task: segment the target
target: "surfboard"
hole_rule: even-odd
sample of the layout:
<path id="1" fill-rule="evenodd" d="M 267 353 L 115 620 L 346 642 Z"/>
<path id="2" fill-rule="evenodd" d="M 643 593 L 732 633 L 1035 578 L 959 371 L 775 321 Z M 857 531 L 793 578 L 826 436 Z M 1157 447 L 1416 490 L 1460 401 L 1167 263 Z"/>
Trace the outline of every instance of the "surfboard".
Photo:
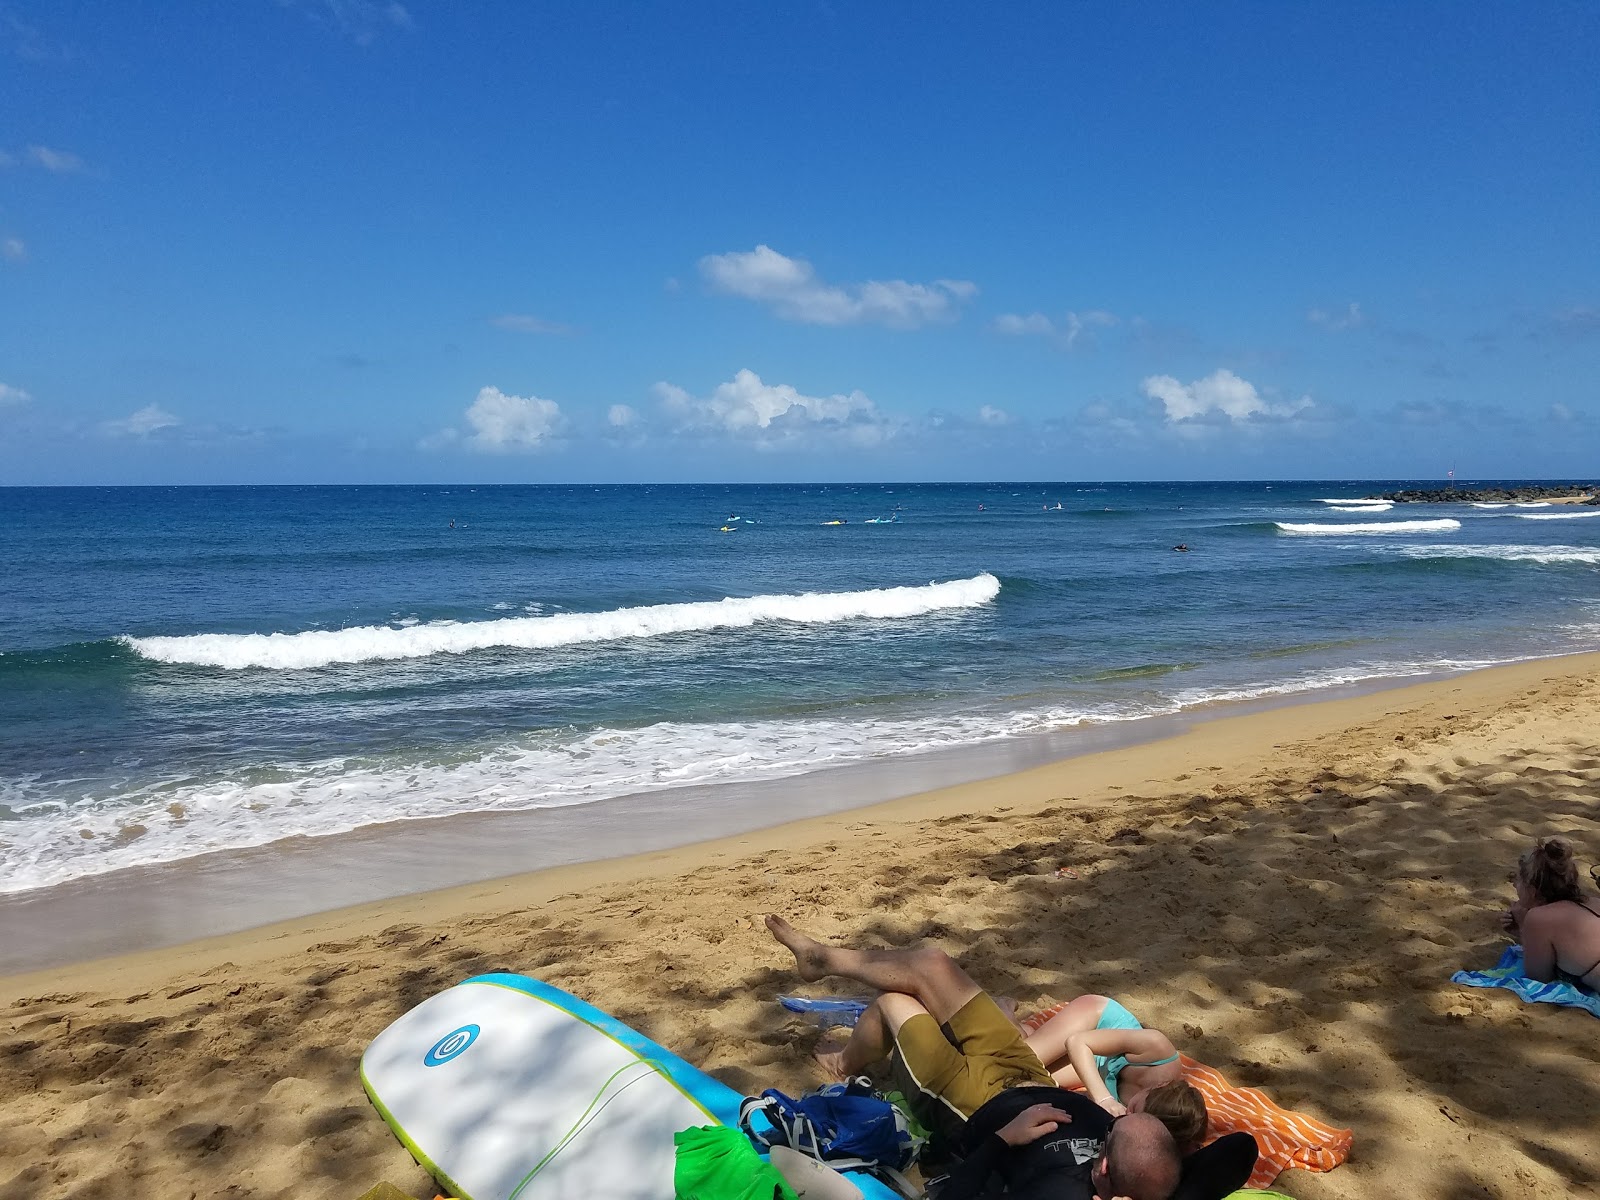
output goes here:
<path id="1" fill-rule="evenodd" d="M 555 986 L 514 973 L 475 976 L 425 1001 L 392 1023 L 367 1048 L 360 1065 L 362 1083 L 375 1108 L 414 1157 L 450 1194 L 469 1200 L 673 1200 L 674 1132 L 698 1125 L 736 1125 L 741 1095 L 611 1016 Z M 849 1175 L 867 1200 L 894 1200 L 896 1193 L 868 1175 Z"/>

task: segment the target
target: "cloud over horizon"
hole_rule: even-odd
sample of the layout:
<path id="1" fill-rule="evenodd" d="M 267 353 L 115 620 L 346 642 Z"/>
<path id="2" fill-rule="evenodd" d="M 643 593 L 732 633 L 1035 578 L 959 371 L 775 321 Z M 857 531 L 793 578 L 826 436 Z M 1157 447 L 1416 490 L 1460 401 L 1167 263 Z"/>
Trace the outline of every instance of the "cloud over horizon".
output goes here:
<path id="1" fill-rule="evenodd" d="M 989 324 L 992 332 L 1009 337 L 1044 337 L 1069 351 L 1095 344 L 1094 330 L 1116 326 L 1120 321 L 1114 314 L 1101 310 L 1089 310 L 1082 312 L 1069 311 L 1058 321 L 1038 311 L 1024 315 L 1009 313 L 999 315 Z"/>
<path id="2" fill-rule="evenodd" d="M 559 433 L 562 423 L 560 408 L 556 402 L 534 396 L 526 397 L 505 393 L 493 385 L 481 388 L 471 406 L 463 414 L 471 433 L 464 439 L 467 445 L 476 450 L 494 453 L 530 452 L 540 449 Z"/>
<path id="3" fill-rule="evenodd" d="M 860 391 L 823 397 L 805 395 L 788 384 L 768 385 L 752 370 L 740 369 L 732 380 L 721 384 L 706 398 L 697 398 L 679 386 L 663 381 L 654 385 L 653 392 L 682 432 L 717 433 L 749 441 L 764 449 L 829 442 L 865 447 L 879 444 L 896 433 L 897 423 L 879 411 L 871 400 Z"/>
<path id="4" fill-rule="evenodd" d="M 1244 423 L 1288 420 L 1313 407 L 1313 402 L 1308 395 L 1288 404 L 1271 403 L 1262 397 L 1254 385 L 1225 368 L 1186 385 L 1170 375 L 1150 376 L 1143 380 L 1142 389 L 1147 396 L 1162 403 L 1168 424 L 1193 423 Z"/>
<path id="5" fill-rule="evenodd" d="M 1350 302 L 1344 310 L 1327 310 L 1315 307 L 1307 312 L 1307 321 L 1333 332 L 1341 332 L 1366 326 L 1368 319 L 1357 302 Z"/>
<path id="6" fill-rule="evenodd" d="M 959 315 L 960 305 L 977 294 L 977 286 L 969 281 L 942 279 L 926 284 L 894 280 L 832 286 L 820 280 L 811 264 L 803 259 L 790 258 L 761 243 L 752 251 L 703 256 L 699 263 L 702 276 L 713 290 L 767 305 L 778 317 L 803 323 L 825 325 L 878 324 L 897 329 L 914 329 L 926 324 L 954 321 Z"/>
<path id="7" fill-rule="evenodd" d="M 153 403 L 121 419 L 105 421 L 100 426 L 101 431 L 109 436 L 144 438 L 155 432 L 180 425 L 180 419 L 170 412 Z"/>

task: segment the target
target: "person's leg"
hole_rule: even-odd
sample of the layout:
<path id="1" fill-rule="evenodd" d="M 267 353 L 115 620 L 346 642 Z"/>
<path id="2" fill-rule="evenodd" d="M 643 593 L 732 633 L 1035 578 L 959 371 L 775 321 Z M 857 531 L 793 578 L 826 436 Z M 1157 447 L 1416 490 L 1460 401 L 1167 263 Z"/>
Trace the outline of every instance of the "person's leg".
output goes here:
<path id="1" fill-rule="evenodd" d="M 1106 1006 L 1108 997 L 1098 995 L 1082 995 L 1070 1002 L 1025 1039 L 1028 1046 L 1051 1072 L 1058 1086 L 1071 1088 L 1081 1083 L 1067 1059 L 1066 1042 L 1071 1035 L 1095 1029 Z"/>
<path id="2" fill-rule="evenodd" d="M 794 954 L 800 977 L 811 982 L 830 975 L 846 977 L 886 993 L 898 993 L 915 997 L 937 1022 L 945 1022 L 982 991 L 975 982 L 943 951 L 929 945 L 903 950 L 859 950 L 828 946 L 798 931 L 780 916 L 767 916 L 766 925 L 775 938 Z"/>
<path id="3" fill-rule="evenodd" d="M 818 1044 L 813 1056 L 832 1079 L 843 1080 L 859 1075 L 870 1065 L 888 1058 L 895 1045 L 895 1035 L 909 1018 L 929 1011 L 915 997 L 889 992 L 881 995 L 864 1011 L 844 1044 L 825 1041 Z"/>

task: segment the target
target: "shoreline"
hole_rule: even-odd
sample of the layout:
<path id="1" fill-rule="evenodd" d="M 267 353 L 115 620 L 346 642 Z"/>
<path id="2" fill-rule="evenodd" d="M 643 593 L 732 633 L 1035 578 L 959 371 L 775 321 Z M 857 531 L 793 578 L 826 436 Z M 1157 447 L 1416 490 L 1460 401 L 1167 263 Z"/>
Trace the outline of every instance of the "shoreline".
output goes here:
<path id="1" fill-rule="evenodd" d="M 464 977 L 498 969 L 535 975 L 593 1002 L 746 1094 L 774 1085 L 796 1095 L 820 1082 L 810 1055 L 817 1030 L 773 1001 L 802 987 L 759 919 L 776 910 L 820 937 L 878 946 L 929 938 L 958 957 L 982 984 L 1032 1010 L 1086 991 L 1112 993 L 1237 1085 L 1264 1088 L 1278 1103 L 1355 1132 L 1351 1160 L 1326 1176 L 1291 1170 L 1274 1186 L 1304 1200 L 1351 1200 L 1391 1192 L 1424 1197 L 1596 1194 L 1600 1163 L 1591 1123 L 1600 1106 L 1600 1023 L 1585 1014 L 1449 984 L 1451 971 L 1494 962 L 1508 869 L 1536 833 L 1571 836 L 1585 865 L 1600 857 L 1600 757 L 1590 720 L 1600 701 L 1600 653 L 1506 665 L 1403 687 L 1203 721 L 1175 736 L 708 842 L 392 899 L 162 949 L 0 979 L 0 1082 L 11 1119 L 0 1133 L 0 1181 L 18 1195 L 120 1195 L 144 1189 L 271 1200 L 313 1196 L 347 1200 L 385 1178 L 415 1197 L 433 1188 L 363 1097 L 355 1066 L 367 1042 L 404 1011 Z"/>
<path id="2" fill-rule="evenodd" d="M 1560 655 L 1492 667 L 1383 678 L 1236 701 L 1213 701 L 1173 713 L 1114 721 L 1090 721 L 1057 731 L 838 765 L 768 779 L 742 780 L 634 793 L 581 804 L 505 812 L 475 812 L 379 823 L 327 837 L 300 837 L 119 869 L 0 897 L 0 926 L 11 932 L 0 952 L 0 980 L 256 930 L 385 902 L 531 875 L 707 846 L 812 819 L 869 813 L 883 805 L 1101 754 L 1162 742 L 1209 723 L 1406 689 L 1507 667 L 1574 657 Z"/>

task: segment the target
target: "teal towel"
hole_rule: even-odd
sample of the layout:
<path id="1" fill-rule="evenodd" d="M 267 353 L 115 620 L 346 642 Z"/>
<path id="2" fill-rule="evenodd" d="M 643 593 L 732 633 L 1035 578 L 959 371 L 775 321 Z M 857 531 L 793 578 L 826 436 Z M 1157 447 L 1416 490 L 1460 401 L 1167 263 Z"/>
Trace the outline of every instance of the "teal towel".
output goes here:
<path id="1" fill-rule="evenodd" d="M 1595 1017 L 1600 1017 L 1600 994 L 1566 981 L 1546 983 L 1530 979 L 1523 973 L 1523 952 L 1520 946 L 1514 945 L 1507 948 L 1494 968 L 1484 971 L 1458 971 L 1451 976 L 1452 982 L 1475 987 L 1495 987 L 1508 989 L 1527 1002 L 1549 1003 L 1583 1009 Z"/>

